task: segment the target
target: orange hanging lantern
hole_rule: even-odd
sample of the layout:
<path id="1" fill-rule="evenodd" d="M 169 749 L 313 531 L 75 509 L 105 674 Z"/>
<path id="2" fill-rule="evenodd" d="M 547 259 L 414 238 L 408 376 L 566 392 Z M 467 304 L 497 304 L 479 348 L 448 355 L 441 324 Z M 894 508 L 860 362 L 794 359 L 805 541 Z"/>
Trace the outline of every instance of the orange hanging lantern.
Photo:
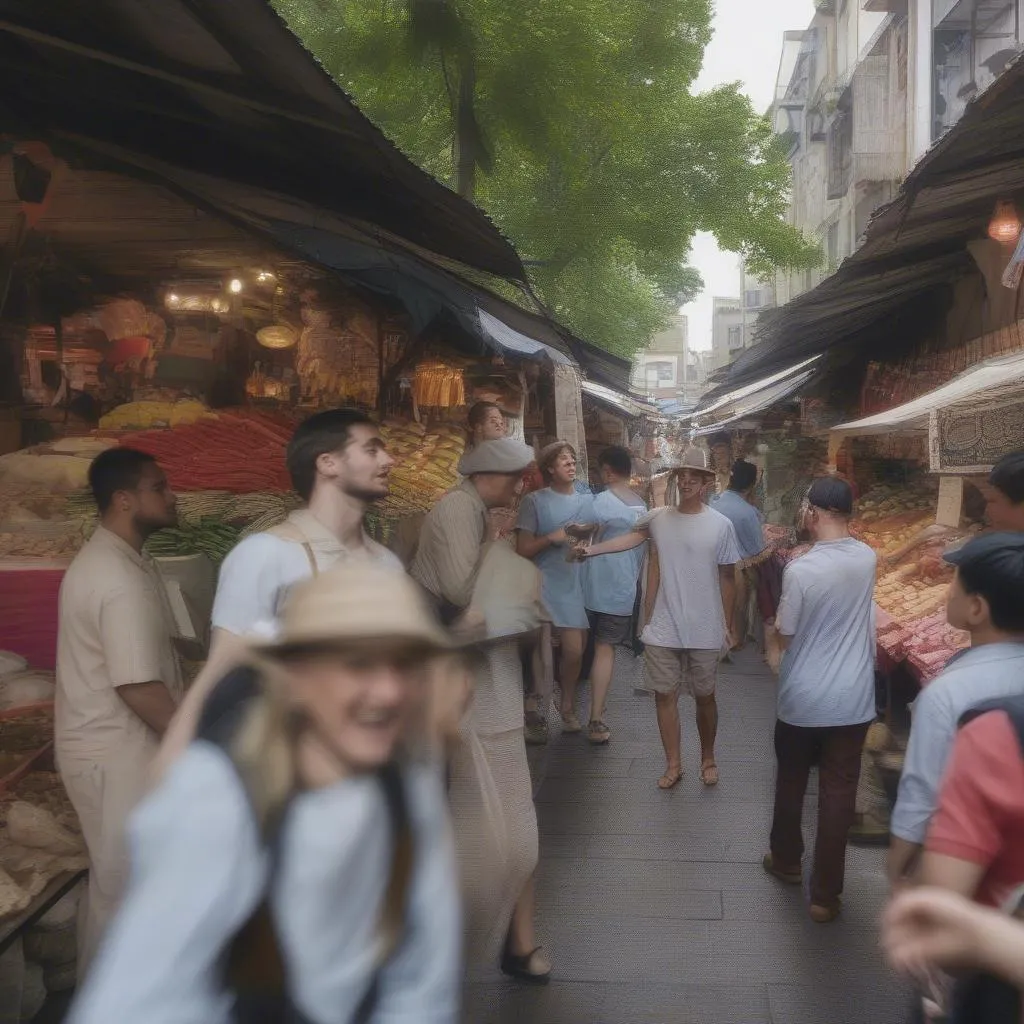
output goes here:
<path id="1" fill-rule="evenodd" d="M 994 212 L 988 226 L 988 236 L 1001 245 L 1010 245 L 1015 244 L 1020 236 L 1022 228 L 1020 218 L 1013 202 L 1006 200 L 1001 200 L 996 203 Z"/>

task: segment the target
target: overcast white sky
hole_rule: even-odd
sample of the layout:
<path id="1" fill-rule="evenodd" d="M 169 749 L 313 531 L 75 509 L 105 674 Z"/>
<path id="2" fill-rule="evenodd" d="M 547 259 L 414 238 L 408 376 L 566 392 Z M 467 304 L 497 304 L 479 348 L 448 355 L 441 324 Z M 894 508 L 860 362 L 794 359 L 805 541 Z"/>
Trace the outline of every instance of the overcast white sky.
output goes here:
<path id="1" fill-rule="evenodd" d="M 694 88 L 699 91 L 724 83 L 739 81 L 757 110 L 766 110 L 772 101 L 781 52 L 783 32 L 790 29 L 803 29 L 809 25 L 814 12 L 813 0 L 717 0 L 714 25 L 715 35 L 705 54 L 704 66 Z M 696 349 L 709 349 L 711 345 L 712 296 L 737 296 L 739 291 L 739 273 L 736 255 L 720 251 L 712 235 L 700 234 L 694 240 L 691 261 L 704 277 L 705 292 L 695 301 L 682 309 L 689 319 L 690 345 Z"/>

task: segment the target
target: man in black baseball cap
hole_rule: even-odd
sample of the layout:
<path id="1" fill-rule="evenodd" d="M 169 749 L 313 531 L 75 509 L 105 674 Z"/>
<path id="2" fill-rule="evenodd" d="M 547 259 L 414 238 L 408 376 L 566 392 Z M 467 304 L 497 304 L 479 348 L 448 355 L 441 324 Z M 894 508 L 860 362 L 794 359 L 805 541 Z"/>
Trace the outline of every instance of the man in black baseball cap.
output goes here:
<path id="1" fill-rule="evenodd" d="M 912 728 L 896 804 L 892 816 L 888 871 L 891 883 L 898 884 L 911 873 L 937 802 L 939 788 L 962 716 L 980 704 L 1024 694 L 1024 533 L 1002 532 L 980 536 L 944 557 L 957 568 L 947 599 L 947 618 L 951 626 L 971 633 L 971 647 L 950 659 L 945 669 L 924 688 L 914 705 Z"/>
<path id="2" fill-rule="evenodd" d="M 986 501 L 986 516 L 989 526 L 1000 531 L 1024 531 L 1024 450 L 1008 453 L 995 464 L 987 482 L 981 484 L 981 490 Z"/>

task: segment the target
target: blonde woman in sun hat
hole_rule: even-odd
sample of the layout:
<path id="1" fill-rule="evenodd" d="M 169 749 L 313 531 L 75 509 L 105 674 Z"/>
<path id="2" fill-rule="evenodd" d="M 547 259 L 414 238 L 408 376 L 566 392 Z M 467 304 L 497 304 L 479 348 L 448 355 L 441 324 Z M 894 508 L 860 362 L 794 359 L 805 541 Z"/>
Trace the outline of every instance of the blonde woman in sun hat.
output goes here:
<path id="1" fill-rule="evenodd" d="M 205 1024 L 289 1020 L 313 1024 L 360 1021 L 454 1024 L 458 1017 L 462 925 L 455 856 L 441 772 L 422 744 L 423 718 L 428 712 L 428 668 L 453 656 L 453 643 L 431 614 L 417 586 L 405 576 L 371 565 L 347 563 L 293 589 L 275 640 L 258 646 L 211 691 L 195 737 L 131 822 L 133 877 L 123 906 L 68 1019 L 71 1024 L 201 1021 Z"/>

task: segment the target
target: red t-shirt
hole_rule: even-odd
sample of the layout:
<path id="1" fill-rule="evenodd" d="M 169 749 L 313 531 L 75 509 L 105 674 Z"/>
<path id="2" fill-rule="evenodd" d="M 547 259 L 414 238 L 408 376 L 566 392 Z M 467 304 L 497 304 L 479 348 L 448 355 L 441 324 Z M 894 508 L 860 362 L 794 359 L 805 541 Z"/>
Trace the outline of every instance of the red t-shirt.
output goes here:
<path id="1" fill-rule="evenodd" d="M 963 727 L 958 734 L 925 846 L 929 851 L 984 866 L 985 872 L 975 897 L 977 902 L 998 908 L 1024 881 L 1024 761 L 1017 735 L 1009 718 L 1003 711 L 985 714 Z"/>

